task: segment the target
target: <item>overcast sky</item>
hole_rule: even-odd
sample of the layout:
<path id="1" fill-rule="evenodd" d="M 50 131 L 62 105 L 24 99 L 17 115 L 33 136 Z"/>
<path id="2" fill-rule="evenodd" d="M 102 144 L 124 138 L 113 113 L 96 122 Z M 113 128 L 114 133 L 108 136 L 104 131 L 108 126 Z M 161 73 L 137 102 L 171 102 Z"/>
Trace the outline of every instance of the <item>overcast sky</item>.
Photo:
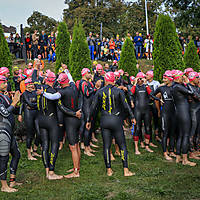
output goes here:
<path id="1" fill-rule="evenodd" d="M 23 24 L 25 27 L 27 24 L 27 18 L 30 17 L 33 12 L 34 11 L 38 11 L 45 15 L 46 15 L 60 21 L 62 18 L 63 9 L 68 7 L 65 3 L 64 5 L 64 0 L 0 0 L 0 19 L 1 23 L 7 26 L 13 25 L 11 26 L 17 27 L 17 31 L 19 31 L 20 24 Z M 132 0 L 128 0 L 126 1 L 130 1 Z"/>

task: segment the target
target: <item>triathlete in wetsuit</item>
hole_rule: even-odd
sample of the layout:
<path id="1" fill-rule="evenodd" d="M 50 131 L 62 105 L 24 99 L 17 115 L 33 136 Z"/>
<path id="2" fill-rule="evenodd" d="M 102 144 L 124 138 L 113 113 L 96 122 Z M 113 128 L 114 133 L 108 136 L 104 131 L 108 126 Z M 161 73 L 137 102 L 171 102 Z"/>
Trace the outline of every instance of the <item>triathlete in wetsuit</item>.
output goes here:
<path id="1" fill-rule="evenodd" d="M 174 151 L 175 134 L 176 126 L 176 121 L 174 117 L 175 115 L 175 107 L 172 94 L 172 85 L 173 79 L 172 75 L 170 71 L 166 71 L 163 76 L 163 81 L 165 85 L 163 86 L 158 87 L 153 93 L 154 96 L 160 95 L 160 96 L 164 102 L 161 110 L 159 102 L 156 102 L 156 106 L 158 110 L 158 114 L 159 118 L 161 115 L 162 130 L 163 132 L 162 145 L 164 156 L 165 159 L 170 161 L 174 160 L 167 154 L 167 140 L 169 136 L 169 143 L 170 149 L 169 147 L 169 152 L 171 156 L 175 156 Z"/>
<path id="2" fill-rule="evenodd" d="M 175 105 L 176 111 L 176 117 L 178 129 L 178 134 L 176 148 L 176 161 L 177 163 L 181 162 L 181 152 L 183 156 L 182 164 L 185 165 L 195 166 L 197 164 L 189 161 L 187 157 L 188 150 L 189 144 L 189 138 L 191 127 L 191 120 L 189 108 L 188 96 L 190 95 L 194 95 L 194 92 L 186 88 L 183 84 L 183 72 L 177 70 L 175 75 L 174 76 L 174 84 L 172 85 L 173 91 L 173 97 Z"/>
<path id="3" fill-rule="evenodd" d="M 131 117 L 133 123 L 135 122 L 133 114 L 128 104 L 123 91 L 114 86 L 115 77 L 113 72 L 108 72 L 105 76 L 106 86 L 98 91 L 95 96 L 90 109 L 90 114 L 87 113 L 87 122 L 86 127 L 89 129 L 91 125 L 90 120 L 91 122 L 91 117 L 98 107 L 101 112 L 100 127 L 101 127 L 104 147 L 103 148 L 105 164 L 107 169 L 107 175 L 112 177 L 113 172 L 111 168 L 110 153 L 110 148 L 113 135 L 116 141 L 119 146 L 121 151 L 121 156 L 123 164 L 124 170 L 124 176 L 132 176 L 133 174 L 128 169 L 128 155 L 125 138 L 123 128 L 123 120 L 121 116 L 121 113 L 123 109 L 127 111 Z"/>
<path id="4" fill-rule="evenodd" d="M 85 128 L 86 120 L 86 116 L 90 111 L 90 106 L 92 102 L 92 99 L 97 89 L 99 89 L 101 85 L 101 82 L 99 81 L 98 80 L 94 88 L 92 84 L 88 81 L 91 79 L 91 73 L 89 69 L 88 68 L 84 68 L 81 73 L 82 74 L 82 78 L 79 84 L 79 95 L 80 107 L 82 112 L 81 133 L 80 133 L 84 138 L 84 144 L 85 148 L 84 153 L 85 154 L 89 156 L 94 156 L 94 154 L 90 153 L 94 150 L 91 150 L 90 145 L 90 138 L 91 140 L 90 130 L 89 130 Z"/>
<path id="5" fill-rule="evenodd" d="M 42 90 L 38 90 L 37 93 L 39 95 L 38 108 L 38 114 L 37 119 L 40 131 L 41 138 L 42 144 L 42 155 L 43 161 L 46 171 L 46 177 L 51 180 L 60 179 L 64 177 L 62 176 L 56 175 L 54 172 L 56 159 L 57 159 L 59 144 L 59 129 L 57 119 L 57 101 L 49 100 L 45 98 L 41 93 L 45 92 L 53 94 L 57 92 L 56 91 L 53 87 L 54 82 L 56 77 L 54 73 L 50 72 L 46 74 L 46 80 L 45 78 L 46 85 L 42 85 Z M 49 149 L 51 143 L 51 147 L 50 156 L 49 153 Z"/>
<path id="6" fill-rule="evenodd" d="M 81 121 L 80 122 L 81 115 L 81 111 L 78 102 L 78 91 L 72 78 L 70 74 L 71 73 L 61 73 L 58 78 L 58 82 L 59 82 L 62 88 L 58 90 L 58 92 L 54 94 L 50 94 L 46 92 L 45 91 L 43 95 L 47 98 L 53 100 L 59 100 L 58 104 L 60 109 L 64 114 L 64 125 L 67 136 L 69 142 L 69 146 L 72 153 L 72 158 L 74 166 L 73 170 L 74 172 L 63 177 L 68 178 L 79 177 L 80 163 L 80 157 L 79 136 L 79 132 Z"/>
<path id="7" fill-rule="evenodd" d="M 162 140 L 159 137 L 159 123 L 158 112 L 156 108 L 155 102 L 151 99 L 150 98 L 150 103 L 149 103 L 151 115 L 153 119 L 154 129 L 155 135 L 155 139 L 160 142 Z M 153 71 L 148 71 L 146 74 L 147 83 L 152 91 L 153 92 L 159 87 L 160 83 L 157 81 L 153 80 L 153 76 L 154 77 Z M 158 147 L 154 144 L 153 145 L 152 139 L 153 139 L 151 134 L 150 142 L 150 146 L 154 147 Z"/>
<path id="8" fill-rule="evenodd" d="M 22 93 L 20 110 L 18 118 L 19 121 L 22 122 L 22 113 L 24 110 L 24 120 L 26 128 L 27 133 L 26 144 L 27 148 L 28 160 L 38 160 L 32 156 L 37 156 L 41 157 L 36 152 L 40 142 L 39 129 L 39 128 L 35 126 L 37 125 L 36 120 L 38 112 L 37 107 L 37 95 L 35 89 L 35 87 L 32 81 L 33 80 L 29 78 L 25 80 L 26 91 L 23 94 Z M 35 132 L 36 134 L 35 144 L 33 150 L 33 154 L 31 154 L 32 140 L 33 140 L 35 136 Z"/>
<path id="9" fill-rule="evenodd" d="M 13 129 L 15 125 L 15 121 L 13 113 L 15 107 L 19 101 L 20 99 L 20 91 L 16 92 L 13 101 L 7 96 L 2 93 L 7 91 L 7 81 L 6 77 L 0 75 L 0 173 L 1 187 L 1 191 L 6 192 L 16 192 L 17 190 L 13 188 L 11 187 L 13 187 L 20 184 L 15 181 L 15 178 L 19 160 L 20 158 L 20 151 L 19 151 L 17 142 L 13 133 Z M 9 153 L 11 153 L 12 157 L 12 159 L 10 165 L 10 187 L 8 186 L 7 181 L 7 167 L 9 159 Z"/>
<path id="10" fill-rule="evenodd" d="M 142 131 L 142 120 L 144 120 L 145 134 L 144 133 L 145 139 L 145 147 L 147 151 L 152 152 L 153 152 L 149 147 L 149 143 L 152 130 L 151 129 L 151 120 L 149 104 L 150 97 L 152 97 L 150 87 L 147 85 L 146 84 L 145 74 L 141 72 L 139 72 L 136 77 L 135 84 L 132 88 L 131 91 L 133 94 L 135 98 L 134 113 L 134 115 L 136 119 L 137 124 L 136 125 L 136 129 L 133 137 L 135 145 L 135 154 L 137 155 L 141 154 L 138 148 L 138 146 L 139 136 L 141 139 Z"/>
<path id="11" fill-rule="evenodd" d="M 197 137 L 194 137 L 199 134 L 198 131 L 198 122 L 199 124 L 198 118 L 200 111 L 200 99 L 196 98 L 193 96 L 189 96 L 190 109 L 190 113 L 192 122 L 191 124 L 190 139 L 190 158 L 197 159 L 199 160 L 200 158 L 195 155 L 199 155 L 199 154 L 195 152 L 196 140 Z M 195 94 L 199 94 L 200 91 L 199 90 L 198 83 L 199 85 L 199 76 L 197 72 L 191 72 L 188 74 L 188 78 L 190 82 L 188 85 L 192 91 L 194 91 Z"/>

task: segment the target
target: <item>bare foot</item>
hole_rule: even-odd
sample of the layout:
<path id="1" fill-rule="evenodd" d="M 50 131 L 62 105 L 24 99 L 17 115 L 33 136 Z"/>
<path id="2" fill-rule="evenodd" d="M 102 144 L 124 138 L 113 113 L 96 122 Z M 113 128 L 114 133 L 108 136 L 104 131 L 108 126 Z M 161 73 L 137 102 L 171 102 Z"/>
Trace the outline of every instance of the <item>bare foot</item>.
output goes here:
<path id="1" fill-rule="evenodd" d="M 136 156 L 137 155 L 141 155 L 141 152 L 137 150 L 138 151 L 135 151 Z"/>
<path id="2" fill-rule="evenodd" d="M 12 193 L 13 192 L 17 192 L 19 190 L 9 187 L 7 187 L 3 188 L 2 186 L 1 191 L 3 192 Z"/>
<path id="3" fill-rule="evenodd" d="M 81 149 L 84 150 L 85 148 L 84 143 L 81 143 Z"/>
<path id="4" fill-rule="evenodd" d="M 13 188 L 13 187 L 22 185 L 24 183 L 18 183 L 20 182 L 12 181 L 14 182 L 10 182 L 10 187 Z"/>
<path id="5" fill-rule="evenodd" d="M 178 156 L 177 154 L 176 159 L 176 163 L 180 163 L 182 161 L 181 156 Z"/>
<path id="6" fill-rule="evenodd" d="M 168 161 L 173 161 L 173 160 L 170 156 L 166 155 L 164 155 L 164 158 Z"/>
<path id="7" fill-rule="evenodd" d="M 200 160 L 200 157 L 198 157 L 193 153 L 191 153 L 189 157 L 191 159 L 193 159 Z"/>
<path id="8" fill-rule="evenodd" d="M 149 146 L 146 146 L 145 148 L 148 152 L 153 153 L 154 151 L 149 148 Z"/>
<path id="9" fill-rule="evenodd" d="M 119 156 L 121 156 L 120 152 L 118 151 L 117 150 L 114 154 L 114 155 Z"/>
<path id="10" fill-rule="evenodd" d="M 113 154 L 110 154 L 111 161 L 115 161 L 115 156 L 114 158 Z"/>
<path id="11" fill-rule="evenodd" d="M 56 175 L 55 173 L 51 174 L 48 174 L 47 178 L 50 180 L 59 180 L 63 178 L 64 177 L 60 175 Z"/>
<path id="12" fill-rule="evenodd" d="M 124 168 L 124 176 L 126 177 L 135 175 L 136 174 L 131 172 L 131 170 L 130 172 L 128 168 Z"/>
<path id="13" fill-rule="evenodd" d="M 89 148 L 89 151 L 94 153 L 98 151 L 92 150 L 94 149 Z"/>
<path id="14" fill-rule="evenodd" d="M 144 142 L 141 142 L 140 144 L 141 148 L 145 148 Z"/>
<path id="15" fill-rule="evenodd" d="M 41 155 L 36 152 L 33 152 L 32 155 L 36 157 L 43 157 Z"/>
<path id="16" fill-rule="evenodd" d="M 66 170 L 66 173 L 70 173 L 74 171 L 73 167 L 71 170 L 70 168 L 67 172 Z"/>
<path id="17" fill-rule="evenodd" d="M 170 156 L 176 158 L 176 154 L 174 152 L 170 152 L 169 155 Z"/>
<path id="18" fill-rule="evenodd" d="M 150 143 L 149 146 L 156 148 L 158 147 L 158 146 L 152 143 Z"/>
<path id="19" fill-rule="evenodd" d="M 59 150 L 62 150 L 63 147 L 63 143 L 61 142 L 60 141 Z"/>
<path id="20" fill-rule="evenodd" d="M 113 174 L 113 172 L 111 168 L 108 168 L 107 170 L 107 174 L 108 176 L 112 176 Z"/>
<path id="21" fill-rule="evenodd" d="M 64 176 L 64 178 L 76 178 L 80 177 L 80 176 L 79 172 L 74 173 L 76 172 L 74 172 L 70 174 Z"/>
<path id="22" fill-rule="evenodd" d="M 99 148 L 99 146 L 95 145 L 92 143 L 90 143 L 90 147 L 91 146 L 95 148 Z"/>
<path id="23" fill-rule="evenodd" d="M 91 157 L 96 155 L 93 154 L 89 151 L 84 151 L 84 154 Z"/>
<path id="24" fill-rule="evenodd" d="M 29 155 L 28 160 L 38 160 L 32 156 L 30 156 Z"/>
<path id="25" fill-rule="evenodd" d="M 188 161 L 182 161 L 183 166 L 184 165 L 188 165 L 194 167 L 192 166 L 196 166 L 196 163 L 192 162 L 191 162 L 187 160 Z"/>

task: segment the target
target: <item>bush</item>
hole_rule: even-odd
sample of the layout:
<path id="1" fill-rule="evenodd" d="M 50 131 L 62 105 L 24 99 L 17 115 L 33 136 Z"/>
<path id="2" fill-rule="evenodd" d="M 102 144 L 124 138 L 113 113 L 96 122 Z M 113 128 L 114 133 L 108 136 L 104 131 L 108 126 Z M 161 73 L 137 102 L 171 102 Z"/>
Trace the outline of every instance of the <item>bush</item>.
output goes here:
<path id="1" fill-rule="evenodd" d="M 68 67 L 69 63 L 69 56 L 70 42 L 70 34 L 69 34 L 67 26 L 65 22 L 60 22 L 58 28 L 58 34 L 56 40 L 56 70 L 56 74 L 61 66 L 61 63 L 63 63 L 67 65 Z"/>
<path id="2" fill-rule="evenodd" d="M 177 69 L 182 70 L 184 68 L 182 55 L 180 42 L 179 42 L 177 33 L 176 32 L 176 28 L 174 23 L 168 15 L 159 15 L 158 19 L 156 23 L 156 26 L 154 34 L 154 49 L 153 53 L 154 71 L 154 75 L 157 80 L 161 81 L 162 79 L 163 73 L 167 70 Z"/>
<path id="3" fill-rule="evenodd" d="M 121 54 L 119 64 L 120 69 L 122 69 L 126 72 L 127 72 L 131 75 L 136 75 L 136 74 L 138 71 L 136 67 L 136 62 L 137 64 L 135 53 L 134 46 L 130 38 L 126 38 L 124 45 L 123 45 Z"/>
<path id="4" fill-rule="evenodd" d="M 69 69 L 72 75 L 75 80 L 80 80 L 81 78 L 81 70 L 84 68 L 90 68 L 91 66 L 91 61 L 89 52 L 89 48 L 87 43 L 85 34 L 81 21 L 79 21 L 78 25 L 76 20 L 73 30 L 73 34 L 72 43 L 70 47 L 69 54 Z"/>
<path id="5" fill-rule="evenodd" d="M 195 71 L 199 72 L 200 66 L 200 61 L 199 57 L 197 53 L 197 49 L 195 45 L 193 40 L 190 40 L 190 41 L 186 49 L 186 51 L 184 55 L 184 67 L 186 68 L 190 68 L 190 67 L 194 69 Z"/>

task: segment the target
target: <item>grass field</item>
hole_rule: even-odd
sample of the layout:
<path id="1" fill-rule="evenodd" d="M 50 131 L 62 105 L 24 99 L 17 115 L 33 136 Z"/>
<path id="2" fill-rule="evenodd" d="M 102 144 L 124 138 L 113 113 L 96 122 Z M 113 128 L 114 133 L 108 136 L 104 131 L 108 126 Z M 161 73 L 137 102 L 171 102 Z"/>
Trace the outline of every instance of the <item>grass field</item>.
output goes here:
<path id="1" fill-rule="evenodd" d="M 23 185 L 19 189 L 19 193 L 8 194 L 0 192 L 0 200 L 26 200 L 24 199 L 32 200 L 83 200 L 100 200 L 104 199 L 117 200 L 154 200 L 169 200 L 174 199 L 179 200 L 195 200 L 200 199 L 200 162 L 198 162 L 198 166 L 194 167 L 183 166 L 174 162 L 167 162 L 162 157 L 160 148 L 155 150 L 155 153 L 149 153 L 142 151 L 143 154 L 139 156 L 135 156 L 133 152 L 133 141 L 127 138 L 127 144 L 129 152 L 129 164 L 131 171 L 136 172 L 136 175 L 132 177 L 123 177 L 122 165 L 120 157 L 116 157 L 116 161 L 112 161 L 112 167 L 114 171 L 114 175 L 111 177 L 107 177 L 103 159 L 101 138 L 99 135 L 100 141 L 99 146 L 100 144 L 99 152 L 96 153 L 96 157 L 88 157 L 83 154 L 82 153 L 80 178 L 70 180 L 66 179 L 55 181 L 50 181 L 45 178 L 45 172 L 41 158 L 37 161 L 28 161 L 26 157 L 25 143 L 20 143 L 19 146 L 22 154 L 17 175 L 18 181 L 23 182 Z M 66 170 L 72 168 L 71 154 L 66 144 L 63 150 L 59 153 L 56 165 L 56 173 L 61 174 L 65 174 Z"/>

